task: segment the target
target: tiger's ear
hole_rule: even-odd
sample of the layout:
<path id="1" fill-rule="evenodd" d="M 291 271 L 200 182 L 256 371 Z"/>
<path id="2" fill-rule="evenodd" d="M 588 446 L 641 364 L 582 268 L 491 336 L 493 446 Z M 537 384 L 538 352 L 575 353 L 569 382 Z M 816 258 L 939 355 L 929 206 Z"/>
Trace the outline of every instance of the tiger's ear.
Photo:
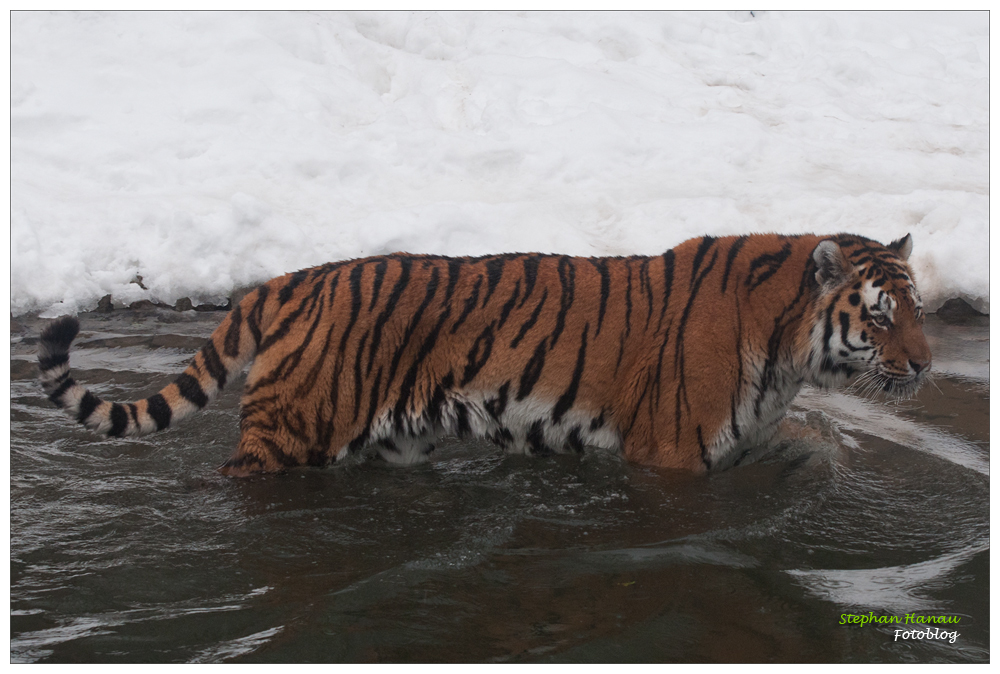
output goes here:
<path id="1" fill-rule="evenodd" d="M 815 276 L 817 282 L 822 286 L 835 286 L 848 279 L 853 269 L 837 243 L 831 240 L 824 240 L 817 245 L 812 254 L 813 259 L 818 267 Z"/>
<path id="2" fill-rule="evenodd" d="M 888 244 L 887 248 L 897 255 L 901 260 L 906 261 L 909 257 L 912 250 L 912 238 L 909 233 L 902 238 L 895 240 Z"/>

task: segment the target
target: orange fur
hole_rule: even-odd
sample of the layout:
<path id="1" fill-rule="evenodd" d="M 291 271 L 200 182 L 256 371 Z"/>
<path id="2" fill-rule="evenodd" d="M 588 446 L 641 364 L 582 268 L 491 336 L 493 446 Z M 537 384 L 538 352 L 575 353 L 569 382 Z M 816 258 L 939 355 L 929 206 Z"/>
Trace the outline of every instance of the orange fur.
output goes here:
<path id="1" fill-rule="evenodd" d="M 598 258 L 513 254 L 471 259 L 399 254 L 329 264 L 275 278 L 247 295 L 227 316 L 179 379 L 148 399 L 123 405 L 104 403 L 69 378 L 68 346 L 76 332 L 74 318 L 53 324 L 42 338 L 42 380 L 50 397 L 91 428 L 114 435 L 134 435 L 161 429 L 203 406 L 253 359 L 242 399 L 240 447 L 220 470 L 232 476 L 323 463 L 373 444 L 389 459 L 420 460 L 433 448 L 432 439 L 442 434 L 483 435 L 508 449 L 539 453 L 580 450 L 587 444 L 622 450 L 629 461 L 698 471 L 738 463 L 750 446 L 766 442 L 803 382 L 834 385 L 883 363 L 895 363 L 900 389 L 918 385 L 931 359 L 920 329 L 919 299 L 905 262 L 910 239 L 885 246 L 859 237 L 757 236 L 693 239 L 656 257 Z M 884 288 L 895 303 L 892 329 L 873 327 L 864 302 L 852 303 L 856 292 L 874 298 Z M 917 370 L 907 380 L 907 361 Z"/>

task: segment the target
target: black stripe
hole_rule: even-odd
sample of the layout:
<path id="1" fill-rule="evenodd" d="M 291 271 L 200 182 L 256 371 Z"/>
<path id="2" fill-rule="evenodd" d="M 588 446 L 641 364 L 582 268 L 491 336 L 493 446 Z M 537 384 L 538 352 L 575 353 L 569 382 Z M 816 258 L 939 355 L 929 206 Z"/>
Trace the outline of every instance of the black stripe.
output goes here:
<path id="1" fill-rule="evenodd" d="M 336 274 L 332 277 L 330 285 L 328 305 L 332 307 L 336 297 L 336 291 L 339 284 L 340 274 L 339 269 Z"/>
<path id="2" fill-rule="evenodd" d="M 846 312 L 841 311 L 839 314 L 839 320 L 841 328 L 841 343 L 853 352 L 870 350 L 871 347 L 857 347 L 849 342 L 850 315 Z"/>
<path id="3" fill-rule="evenodd" d="M 62 365 L 68 363 L 69 359 L 68 351 L 63 353 L 58 353 L 45 357 L 39 356 L 38 361 L 40 369 L 43 373 Z"/>
<path id="4" fill-rule="evenodd" d="M 708 456 L 708 450 L 703 441 L 702 428 L 699 424 L 696 429 L 697 440 L 701 451 L 701 458 L 707 469 L 711 469 L 711 462 Z"/>
<path id="5" fill-rule="evenodd" d="M 64 404 L 61 398 L 69 388 L 75 385 L 75 381 L 71 378 L 67 378 L 62 381 L 58 388 L 57 388 L 48 395 L 49 400 L 59 407 L 64 407 Z"/>
<path id="6" fill-rule="evenodd" d="M 416 384 L 418 369 L 433 349 L 443 326 L 450 315 L 450 307 L 446 307 L 440 316 L 436 324 L 422 344 L 415 359 L 411 364 L 399 388 L 400 392 L 395 406 L 394 413 L 397 421 L 401 420 L 410 397 Z M 451 388 L 454 380 L 451 371 L 442 381 L 442 403 L 443 401 L 443 391 Z"/>
<path id="7" fill-rule="evenodd" d="M 331 321 L 322 350 L 318 357 L 314 358 L 313 365 L 302 382 L 296 390 L 296 396 L 301 398 L 309 394 L 315 386 L 320 371 L 326 363 L 328 354 L 333 340 L 333 336 L 336 323 Z"/>
<path id="8" fill-rule="evenodd" d="M 338 351 L 342 354 L 345 350 L 347 342 L 359 315 L 362 306 L 361 287 L 360 282 L 363 269 L 362 265 L 358 264 L 352 269 L 349 277 L 349 281 L 351 296 L 351 314 L 346 328 L 342 336 Z"/>
<path id="9" fill-rule="evenodd" d="M 687 404 L 686 385 L 685 355 L 683 346 L 686 334 L 686 326 L 694 303 L 700 290 L 701 284 L 714 267 L 718 257 L 718 250 L 715 250 L 710 261 L 697 277 L 693 284 L 676 334 L 674 364 L 674 371 L 678 381 L 676 390 L 675 427 L 675 441 L 679 446 L 681 424 L 682 404 Z"/>
<path id="10" fill-rule="evenodd" d="M 77 417 L 77 421 L 84 424 L 100 403 L 100 399 L 93 395 L 90 391 L 86 391 L 80 401 Z"/>
<path id="11" fill-rule="evenodd" d="M 554 423 L 559 423 L 564 414 L 570 409 L 575 401 L 585 364 L 587 341 L 589 330 L 589 323 L 587 323 L 583 332 L 581 342 L 575 367 L 569 386 L 559 399 L 554 409 L 552 418 Z"/>
<path id="12" fill-rule="evenodd" d="M 584 445 L 580 433 L 580 428 L 576 426 L 571 429 L 571 430 L 567 437 L 566 444 L 565 442 L 567 448 L 578 453 L 582 453 L 584 450 Z"/>
<path id="13" fill-rule="evenodd" d="M 441 420 L 441 411 L 446 399 L 446 392 L 452 388 L 454 384 L 454 377 L 452 372 L 449 372 L 435 388 L 433 395 L 427 409 L 427 413 L 431 421 L 436 424 L 440 424 Z M 401 414 L 404 408 L 399 405 L 397 400 L 396 414 Z M 396 419 L 399 420 L 399 415 Z"/>
<path id="14" fill-rule="evenodd" d="M 527 434 L 527 441 L 530 447 L 532 454 L 541 455 L 547 455 L 551 453 L 544 440 L 544 423 L 540 418 L 531 425 Z"/>
<path id="15" fill-rule="evenodd" d="M 475 341 L 472 348 L 467 356 L 467 362 L 461 379 L 460 386 L 464 386 L 471 382 L 489 359 L 494 341 L 493 325 L 491 322 L 480 334 Z"/>
<path id="16" fill-rule="evenodd" d="M 735 304 L 736 314 L 736 349 L 735 353 L 737 365 L 736 390 L 732 397 L 732 422 L 734 437 L 740 439 L 740 431 L 737 424 L 736 413 L 737 398 L 742 394 L 744 371 L 742 353 L 743 332 L 742 325 L 742 318 L 739 300 L 737 296 Z"/>
<path id="17" fill-rule="evenodd" d="M 648 330 L 653 310 L 653 298 L 652 285 L 649 274 L 649 270 L 650 258 L 644 258 L 640 266 L 640 289 L 645 290 L 648 308 L 647 314 L 646 327 Z"/>
<path id="18" fill-rule="evenodd" d="M 319 297 L 323 288 L 323 284 L 316 284 L 311 294 L 302 301 L 313 300 L 307 315 L 311 315 L 314 309 L 318 306 L 319 308 L 303 339 L 297 341 L 298 346 L 283 357 L 276 367 L 271 370 L 268 375 L 257 380 L 245 393 L 249 394 L 263 387 L 288 377 L 299 365 L 307 348 L 311 345 L 312 339 L 321 322 L 325 308 Z"/>
<path id="19" fill-rule="evenodd" d="M 364 426 L 362 432 L 351 441 L 348 446 L 349 451 L 353 453 L 364 447 L 370 435 L 371 425 L 376 412 L 382 375 L 381 366 L 377 372 L 374 384 L 371 390 L 369 408 Z"/>
<path id="20" fill-rule="evenodd" d="M 536 283 L 538 270 L 540 261 L 540 256 L 534 255 L 524 257 L 522 262 L 524 271 L 525 285 L 525 294 L 521 301 L 519 308 L 523 306 L 533 291 Z"/>
<path id="21" fill-rule="evenodd" d="M 516 348 L 520 342 L 531 328 L 536 324 L 548 294 L 547 288 L 544 288 L 542 298 L 527 321 L 522 325 L 517 335 L 511 342 L 511 348 Z"/>
<path id="22" fill-rule="evenodd" d="M 626 333 L 619 333 L 619 350 L 616 362 L 615 371 L 616 375 L 621 364 L 624 354 Z"/>
<path id="23" fill-rule="evenodd" d="M 212 341 L 210 341 L 202 348 L 202 354 L 205 367 L 209 374 L 215 379 L 220 390 L 224 387 L 227 379 L 227 372 Z"/>
<path id="24" fill-rule="evenodd" d="M 485 307 L 500 281 L 502 277 L 503 270 L 507 260 L 503 257 L 500 257 L 489 260 L 485 263 L 487 280 L 487 291 L 484 297 L 482 306 Z"/>
<path id="25" fill-rule="evenodd" d="M 552 333 L 552 339 L 548 349 L 553 350 L 565 326 L 565 318 L 574 300 L 575 282 L 575 267 L 569 257 L 563 255 L 558 262 L 558 272 L 561 286 L 560 309 L 557 315 L 554 329 Z"/>
<path id="26" fill-rule="evenodd" d="M 305 463 L 311 467 L 323 467 L 329 463 L 330 459 L 323 450 L 313 448 L 315 449 L 309 449 Z M 324 442 L 322 446 L 329 444 Z"/>
<path id="27" fill-rule="evenodd" d="M 656 374 L 654 380 L 656 402 L 659 403 L 661 392 L 661 380 L 663 360 L 663 355 L 669 342 L 670 332 L 670 327 L 672 324 L 672 318 L 666 330 L 665 329 L 658 355 Z"/>
<path id="28" fill-rule="evenodd" d="M 467 406 L 462 403 L 455 403 L 456 421 L 456 433 L 460 439 L 470 436 L 472 431 L 469 419 L 469 414 Z"/>
<path id="29" fill-rule="evenodd" d="M 661 328 L 669 302 L 670 297 L 672 290 L 674 272 L 675 256 L 673 249 L 663 254 L 664 270 L 664 293 L 659 320 L 658 329 Z"/>
<path id="30" fill-rule="evenodd" d="M 309 274 L 308 270 L 304 269 L 303 270 L 295 272 L 285 285 L 278 294 L 278 302 L 285 304 L 288 300 L 292 299 L 292 295 L 302 282 L 305 281 Z"/>
<path id="31" fill-rule="evenodd" d="M 374 309 L 382 286 L 388 265 L 387 259 L 382 259 L 376 264 L 372 289 L 372 296 L 368 310 L 370 312 Z"/>
<path id="32" fill-rule="evenodd" d="M 529 394 L 540 377 L 544 365 L 547 337 L 539 342 L 531 358 L 528 362 L 521 376 L 518 393 L 516 399 L 519 401 L 525 398 Z"/>
<path id="33" fill-rule="evenodd" d="M 823 352 L 828 354 L 830 351 L 830 341 L 833 335 L 834 329 L 832 318 L 832 316 L 840 297 L 840 292 L 838 292 L 828 306 L 825 315 L 823 346 Z"/>
<path id="34" fill-rule="evenodd" d="M 781 250 L 776 253 L 763 254 L 754 259 L 750 264 L 749 271 L 745 283 L 751 292 L 767 280 L 777 272 L 790 255 L 791 251 L 791 243 L 785 243 Z"/>
<path id="35" fill-rule="evenodd" d="M 388 377 L 386 381 L 387 387 L 386 396 L 387 398 L 389 386 L 393 381 L 400 361 L 426 309 L 430 305 L 439 285 L 439 279 L 440 277 L 439 268 L 433 268 L 431 278 L 426 287 L 424 298 L 411 319 L 403 336 L 402 342 L 394 353 Z"/>
<path id="36" fill-rule="evenodd" d="M 649 375 L 647 370 L 647 378 L 642 388 L 642 392 L 636 403 L 631 419 L 623 435 L 627 437 L 630 433 L 636 422 L 639 411 L 642 407 L 642 403 L 649 391 Z"/>
<path id="37" fill-rule="evenodd" d="M 158 430 L 162 430 L 169 427 L 172 415 L 172 409 L 161 394 L 157 393 L 147 399 L 147 413 L 155 422 Z"/>
<path id="38" fill-rule="evenodd" d="M 174 382 L 178 389 L 181 396 L 195 405 L 199 408 L 203 408 L 208 402 L 207 396 L 197 379 L 183 372 Z"/>
<path id="39" fill-rule="evenodd" d="M 500 422 L 508 401 L 509 381 L 503 384 L 499 390 L 497 397 L 485 401 L 484 406 L 488 413 L 498 422 Z"/>
<path id="40" fill-rule="evenodd" d="M 607 258 L 588 259 L 601 275 L 601 282 L 599 312 L 597 327 L 595 333 L 595 339 L 600 333 L 606 311 L 608 299 L 610 294 L 610 277 Z"/>
<path id="41" fill-rule="evenodd" d="M 247 318 L 247 325 L 251 332 L 255 346 L 259 346 L 262 336 L 260 326 L 262 319 L 264 307 L 269 293 L 269 287 L 265 285 L 258 288 L 258 298 L 253 308 Z"/>
<path id="42" fill-rule="evenodd" d="M 811 257 L 803 269 L 797 294 L 774 321 L 774 327 L 768 341 L 767 357 L 762 368 L 759 380 L 755 385 L 757 392 L 754 408 L 755 417 L 759 419 L 761 414 L 761 407 L 766 393 L 774 387 L 780 347 L 785 343 L 784 334 L 786 329 L 800 319 L 805 312 L 810 296 L 810 290 L 815 287 L 815 276 L 816 266 Z M 796 311 L 800 303 L 802 307 Z M 835 297 L 839 298 L 840 293 Z"/>
<path id="43" fill-rule="evenodd" d="M 314 427 L 313 432 L 316 442 L 317 447 L 323 449 L 310 450 L 310 456 L 313 451 L 319 451 L 321 455 L 325 456 L 332 443 L 333 429 L 332 417 L 326 417 L 327 409 L 325 405 L 319 405 L 314 408 Z"/>
<path id="44" fill-rule="evenodd" d="M 369 356 L 366 374 L 370 376 L 373 366 L 375 354 L 380 344 L 383 328 L 392 315 L 402 295 L 409 283 L 412 260 L 403 256 L 399 261 L 401 265 L 401 273 L 395 284 L 386 304 L 376 321 L 369 350 Z M 436 283 L 438 269 L 434 268 L 434 278 Z"/>
<path id="45" fill-rule="evenodd" d="M 498 332 L 502 328 L 512 310 L 520 292 L 521 282 L 519 278 L 515 284 L 514 291 L 509 299 L 502 308 L 499 322 L 497 325 Z"/>
<path id="46" fill-rule="evenodd" d="M 495 431 L 486 434 L 487 439 L 504 449 L 510 446 L 513 442 L 513 436 L 510 430 L 506 428 L 500 428 Z"/>
<path id="47" fill-rule="evenodd" d="M 366 330 L 361 339 L 355 352 L 354 375 L 354 410 L 353 419 L 356 421 L 360 413 L 360 409 L 362 390 L 362 378 L 361 363 L 365 345 L 369 336 L 370 332 Z"/>
<path id="48" fill-rule="evenodd" d="M 139 429 L 140 425 L 138 414 L 138 409 L 136 404 L 132 403 L 128 403 L 126 406 L 133 422 L 136 428 Z"/>
<path id="49" fill-rule="evenodd" d="M 463 310 L 458 319 L 452 327 L 451 330 L 451 334 L 455 334 L 459 328 L 464 322 L 475 306 L 478 298 L 483 278 L 479 276 L 474 285 L 472 293 L 466 300 Z"/>
<path id="50" fill-rule="evenodd" d="M 725 294 L 727 287 L 728 281 L 731 271 L 732 266 L 737 256 L 742 248 L 748 240 L 748 236 L 740 236 L 732 245 L 728 253 L 721 286 L 721 292 Z"/>
<path id="51" fill-rule="evenodd" d="M 737 442 L 740 439 L 741 435 L 737 420 L 737 404 L 736 395 L 731 395 L 731 425 L 734 437 Z"/>
<path id="52" fill-rule="evenodd" d="M 326 359 L 331 346 L 336 325 L 335 321 L 331 320 L 323 348 L 319 356 L 313 359 L 314 363 L 307 375 L 296 390 L 296 396 L 303 397 L 309 394 L 315 386 L 320 372 L 326 363 Z M 333 382 L 335 389 L 333 397 L 333 414 L 336 415 L 336 388 L 339 388 L 339 368 L 342 363 L 342 354 L 338 359 L 338 367 Z M 332 307 L 334 295 L 339 282 L 340 271 L 331 280 L 330 291 L 330 300 L 326 306 Z M 325 424 L 323 434 L 332 434 L 331 424 Z"/>
<path id="53" fill-rule="evenodd" d="M 312 291 L 301 299 L 299 306 L 285 317 L 276 330 L 268 333 L 264 340 L 260 342 L 258 349 L 258 355 L 264 352 L 286 336 L 309 305 L 309 311 L 307 315 L 311 314 L 317 303 L 318 298 L 321 293 L 323 288 L 323 284 L 316 283 L 313 287 Z"/>
<path id="54" fill-rule="evenodd" d="M 243 320 L 241 306 L 237 304 L 230 315 L 230 324 L 225 337 L 224 346 L 224 354 L 228 357 L 234 359 L 238 357 L 242 323 Z"/>
<path id="55" fill-rule="evenodd" d="M 279 302 L 283 304 L 287 303 L 291 298 L 295 289 L 308 277 L 308 270 L 302 270 L 292 274 L 287 284 L 283 287 L 279 293 Z"/>
<path id="56" fill-rule="evenodd" d="M 284 467 L 291 467 L 299 465 L 299 462 L 292 456 L 284 452 L 283 448 L 279 444 L 269 437 L 265 436 L 261 436 L 256 438 L 265 448 L 275 461 Z"/>
<path id="57" fill-rule="evenodd" d="M 308 441 L 307 430 L 307 423 L 301 410 L 285 410 L 284 419 L 285 430 L 295 438 L 304 441 Z"/>
<path id="58" fill-rule="evenodd" d="M 280 395 L 255 396 L 252 401 L 241 405 L 239 412 L 239 426 L 241 431 L 245 432 L 251 428 L 264 428 L 272 432 L 276 430 L 278 423 L 273 414 L 280 397 Z"/>
<path id="59" fill-rule="evenodd" d="M 630 261 L 626 261 L 627 275 L 626 298 L 625 330 L 624 334 L 626 338 L 630 335 L 632 306 L 632 270 Z"/>
<path id="60" fill-rule="evenodd" d="M 693 288 L 701 264 L 707 252 L 715 241 L 715 237 L 709 236 L 704 236 L 696 252 L 692 267 L 690 287 Z"/>
<path id="61" fill-rule="evenodd" d="M 114 403 L 111 408 L 109 416 L 112 425 L 108 433 L 109 436 L 116 437 L 121 437 L 128 425 L 128 414 L 124 406 L 118 403 Z"/>
<path id="62" fill-rule="evenodd" d="M 448 282 L 444 299 L 441 306 L 447 305 L 450 301 L 460 275 L 461 270 L 465 263 L 464 260 L 457 258 L 449 258 L 447 263 L 448 269 Z"/>
<path id="63" fill-rule="evenodd" d="M 675 373 L 678 372 L 678 366 L 683 357 L 682 353 L 687 321 L 696 299 L 702 282 L 707 275 L 713 268 L 718 256 L 718 250 L 713 255 L 709 263 L 693 284 L 677 331 L 677 337 L 675 345 Z M 681 370 L 680 375 L 683 379 L 683 373 Z"/>
<path id="64" fill-rule="evenodd" d="M 663 255 L 664 261 L 664 296 L 657 330 L 662 329 L 664 319 L 672 290 L 675 257 L 672 249 Z M 670 328 L 673 322 L 672 317 L 663 334 L 660 348 L 658 354 L 656 374 L 654 380 L 656 403 L 659 403 L 661 394 L 661 379 L 664 353 L 670 337 Z M 653 396 L 650 396 L 650 403 L 653 403 Z"/>

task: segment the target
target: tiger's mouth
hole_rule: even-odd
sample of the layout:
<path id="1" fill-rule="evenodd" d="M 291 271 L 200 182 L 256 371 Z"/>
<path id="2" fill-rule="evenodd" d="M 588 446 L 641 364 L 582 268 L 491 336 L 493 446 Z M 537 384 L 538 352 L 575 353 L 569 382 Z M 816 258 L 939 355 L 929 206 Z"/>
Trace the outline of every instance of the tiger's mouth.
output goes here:
<path id="1" fill-rule="evenodd" d="M 911 375 L 903 375 L 884 373 L 879 375 L 879 379 L 882 386 L 882 391 L 889 396 L 898 399 L 904 399 L 912 397 L 922 385 L 925 378 L 922 373 Z"/>
<path id="2" fill-rule="evenodd" d="M 907 399 L 912 397 L 927 379 L 926 371 L 913 374 L 894 372 L 885 368 L 879 364 L 876 367 L 863 373 L 848 388 L 867 400 L 882 395 L 897 400 Z"/>

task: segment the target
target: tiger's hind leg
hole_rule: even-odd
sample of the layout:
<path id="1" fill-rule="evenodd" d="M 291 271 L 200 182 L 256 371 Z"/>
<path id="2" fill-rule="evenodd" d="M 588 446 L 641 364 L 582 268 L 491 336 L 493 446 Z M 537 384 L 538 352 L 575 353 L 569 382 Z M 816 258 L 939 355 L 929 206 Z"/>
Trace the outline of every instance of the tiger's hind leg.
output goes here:
<path id="1" fill-rule="evenodd" d="M 256 427 L 242 430 L 240 442 L 236 451 L 219 469 L 222 474 L 233 477 L 245 477 L 257 473 L 274 473 L 301 464 L 294 453 L 288 452 L 290 448 L 281 441 L 282 433 L 274 430 Z"/>
<path id="2" fill-rule="evenodd" d="M 309 437 L 304 423 L 300 423 L 302 415 L 277 408 L 275 404 L 263 405 L 248 401 L 245 397 L 240 420 L 240 441 L 236 451 L 219 469 L 222 474 L 235 477 L 244 477 L 257 473 L 277 473 L 299 465 L 319 465 L 326 462 L 324 453 L 308 450 L 315 443 Z"/>

